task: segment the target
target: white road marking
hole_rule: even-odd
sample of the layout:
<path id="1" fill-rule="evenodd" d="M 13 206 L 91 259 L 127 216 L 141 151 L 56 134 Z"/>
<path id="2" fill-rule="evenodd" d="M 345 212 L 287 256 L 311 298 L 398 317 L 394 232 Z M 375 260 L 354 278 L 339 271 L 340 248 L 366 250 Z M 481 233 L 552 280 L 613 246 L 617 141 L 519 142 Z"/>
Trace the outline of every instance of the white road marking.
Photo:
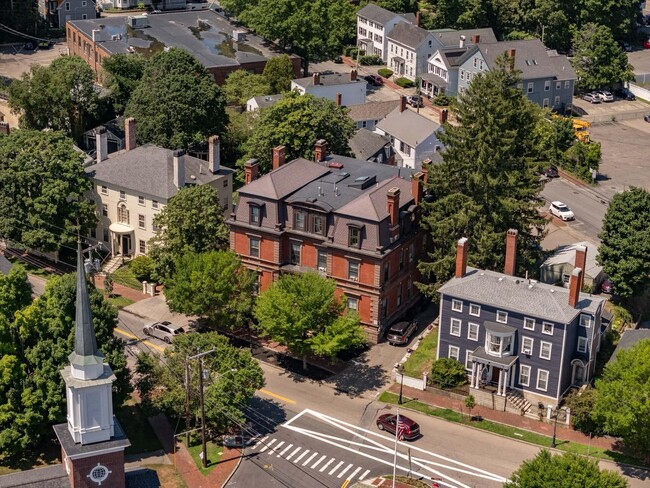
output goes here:
<path id="1" fill-rule="evenodd" d="M 358 478 L 360 481 L 364 479 L 370 472 L 369 468 L 368 470 L 367 470 Z"/>
<path id="2" fill-rule="evenodd" d="M 292 462 L 297 463 L 301 460 L 301 459 L 307 455 L 310 451 L 311 450 L 307 449 L 298 457 Z"/>
<path id="3" fill-rule="evenodd" d="M 328 456 L 324 455 L 310 467 L 312 468 L 310 469 L 314 469 Z"/>
<path id="4" fill-rule="evenodd" d="M 323 465 L 319 471 L 319 472 L 323 472 L 331 463 L 335 461 L 335 458 L 332 457 L 325 465 Z"/>
<path id="5" fill-rule="evenodd" d="M 289 444 L 284 450 L 277 455 L 277 457 L 281 457 L 282 456 L 293 447 L 293 444 Z"/>
<path id="6" fill-rule="evenodd" d="M 314 457 L 316 457 L 318 453 L 314 452 L 302 465 L 302 466 L 306 466 Z"/>
<path id="7" fill-rule="evenodd" d="M 290 460 L 296 453 L 302 449 L 301 447 L 297 447 L 293 452 L 286 457 L 286 460 Z"/>
<path id="8" fill-rule="evenodd" d="M 269 436 L 266 436 L 256 442 L 254 446 L 252 446 L 252 449 L 254 449 L 264 444 L 264 443 L 268 437 Z"/>
<path id="9" fill-rule="evenodd" d="M 266 451 L 277 439 L 273 438 L 266 444 L 264 446 L 260 451 L 260 453 L 262 453 Z"/>
<path id="10" fill-rule="evenodd" d="M 358 468 L 354 471 L 352 473 L 347 479 L 352 480 L 356 475 L 362 468 L 360 467 L 356 467 Z"/>
<path id="11" fill-rule="evenodd" d="M 334 474 L 344 463 L 345 462 L 341 461 L 327 474 L 330 476 Z"/>
<path id="12" fill-rule="evenodd" d="M 340 472 L 337 476 L 337 478 L 342 478 L 345 473 L 354 465 L 352 464 L 350 464 Z"/>
<path id="13" fill-rule="evenodd" d="M 285 444 L 285 441 L 281 441 L 281 442 L 277 444 L 272 448 L 270 449 L 268 454 L 271 455 L 276 452 L 281 448 L 281 446 Z"/>

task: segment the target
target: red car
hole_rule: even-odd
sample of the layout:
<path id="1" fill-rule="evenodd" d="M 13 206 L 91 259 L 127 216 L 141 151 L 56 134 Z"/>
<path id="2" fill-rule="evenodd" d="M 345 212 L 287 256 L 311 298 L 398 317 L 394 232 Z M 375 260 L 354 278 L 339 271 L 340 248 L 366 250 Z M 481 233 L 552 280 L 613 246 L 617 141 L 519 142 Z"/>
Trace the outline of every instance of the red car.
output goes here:
<path id="1" fill-rule="evenodd" d="M 399 420 L 404 429 L 402 438 L 406 440 L 414 440 L 420 437 L 420 428 L 418 423 L 400 414 Z M 397 416 L 392 414 L 384 414 L 377 418 L 376 424 L 379 430 L 384 430 L 394 435 L 395 435 Z"/>
<path id="2" fill-rule="evenodd" d="M 377 75 L 371 74 L 368 75 L 363 78 L 370 84 L 374 86 L 382 86 L 383 82 L 382 78 Z"/>
<path id="3" fill-rule="evenodd" d="M 650 49 L 650 39 L 648 39 L 644 41 L 643 46 L 646 49 Z"/>

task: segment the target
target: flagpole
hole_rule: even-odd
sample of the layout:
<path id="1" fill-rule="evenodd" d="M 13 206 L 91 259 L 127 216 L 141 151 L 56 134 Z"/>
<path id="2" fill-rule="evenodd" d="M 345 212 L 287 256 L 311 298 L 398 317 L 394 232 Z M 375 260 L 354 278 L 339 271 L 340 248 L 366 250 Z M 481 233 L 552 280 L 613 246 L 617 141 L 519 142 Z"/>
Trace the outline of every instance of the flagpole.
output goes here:
<path id="1" fill-rule="evenodd" d="M 393 473 L 392 488 L 395 488 L 396 478 L 396 469 L 397 455 L 397 451 L 399 431 L 399 407 L 397 410 L 396 426 L 395 431 L 395 445 L 394 454 Z"/>

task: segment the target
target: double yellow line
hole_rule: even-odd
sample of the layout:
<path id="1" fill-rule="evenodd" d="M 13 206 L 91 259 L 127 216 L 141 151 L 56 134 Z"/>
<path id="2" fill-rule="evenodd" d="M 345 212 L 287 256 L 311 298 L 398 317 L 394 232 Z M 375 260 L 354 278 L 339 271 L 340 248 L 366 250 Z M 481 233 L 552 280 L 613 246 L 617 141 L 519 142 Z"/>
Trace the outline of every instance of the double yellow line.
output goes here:
<path id="1" fill-rule="evenodd" d="M 164 348 L 151 342 L 147 340 L 142 339 L 128 332 L 116 327 L 114 331 L 123 336 L 140 341 L 148 346 L 157 350 L 161 352 L 164 352 Z"/>
<path id="2" fill-rule="evenodd" d="M 351 479 L 349 478 L 345 480 L 342 485 L 341 488 L 347 488 L 349 484 L 351 481 Z"/>

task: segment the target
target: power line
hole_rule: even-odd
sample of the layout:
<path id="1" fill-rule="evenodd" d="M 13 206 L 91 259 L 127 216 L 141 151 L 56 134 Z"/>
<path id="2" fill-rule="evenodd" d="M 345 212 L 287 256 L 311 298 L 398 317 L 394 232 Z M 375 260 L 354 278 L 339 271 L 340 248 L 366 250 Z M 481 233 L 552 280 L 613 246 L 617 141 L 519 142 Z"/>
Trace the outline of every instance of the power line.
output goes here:
<path id="1" fill-rule="evenodd" d="M 0 30 L 2 30 L 8 33 L 26 38 L 33 39 L 39 41 L 50 42 L 51 40 L 49 39 L 36 37 L 31 35 L 20 32 L 3 24 L 0 24 Z"/>

